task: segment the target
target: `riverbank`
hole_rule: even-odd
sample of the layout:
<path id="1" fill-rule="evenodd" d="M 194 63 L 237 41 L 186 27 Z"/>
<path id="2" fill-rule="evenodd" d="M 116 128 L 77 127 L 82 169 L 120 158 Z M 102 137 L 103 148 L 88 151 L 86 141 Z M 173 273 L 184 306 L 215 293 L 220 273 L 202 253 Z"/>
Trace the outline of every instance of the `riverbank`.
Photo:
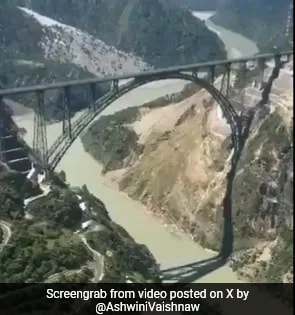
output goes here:
<path id="1" fill-rule="evenodd" d="M 130 199 L 123 193 L 119 192 L 113 187 L 106 185 L 105 179 L 101 174 L 102 167 L 89 155 L 84 150 L 81 141 L 77 139 L 67 153 L 58 166 L 57 171 L 64 170 L 67 176 L 67 181 L 73 186 L 79 186 L 86 184 L 89 190 L 96 196 L 103 201 L 112 219 L 128 231 L 131 236 L 138 242 L 146 245 L 155 257 L 161 268 L 166 269 L 196 262 L 214 257 L 215 254 L 201 247 L 188 237 L 177 231 L 171 232 L 167 226 L 157 218 L 147 212 L 147 209 L 140 203 Z M 128 107 L 141 105 L 141 104 L 168 94 L 179 92 L 185 86 L 186 82 L 178 80 L 164 80 L 164 81 L 148 84 L 142 87 L 132 91 L 116 101 L 102 113 L 105 115 L 110 114 Z M 197 282 L 240 282 L 236 274 L 230 267 L 226 265 L 198 279 Z M 24 116 L 16 117 L 17 124 L 27 130 L 25 138 L 28 144 L 32 144 L 33 132 L 33 115 L 31 113 Z M 49 125 L 47 133 L 49 147 L 61 132 L 61 123 Z M 220 38 L 224 40 L 228 51 L 230 51 L 229 43 L 219 34 Z M 232 46 L 240 47 L 242 43 L 233 43 Z M 249 54 L 247 50 L 244 54 Z"/>
<path id="2" fill-rule="evenodd" d="M 259 50 L 255 42 L 249 39 L 244 36 L 229 30 L 225 28 L 214 23 L 211 19 L 216 13 L 213 11 L 192 11 L 193 16 L 201 20 L 203 20 L 208 29 L 216 33 L 223 42 L 224 43 L 228 58 L 236 58 L 253 55 L 259 52 Z"/>
<path id="3" fill-rule="evenodd" d="M 166 269 L 196 262 L 205 259 L 214 257 L 214 254 L 206 250 L 191 240 L 188 236 L 172 234 L 159 220 L 147 212 L 145 207 L 138 202 L 132 200 L 124 194 L 119 192 L 113 188 L 105 185 L 105 180 L 101 173 L 101 166 L 91 157 L 84 151 L 80 139 L 77 139 L 71 147 L 61 162 L 58 166 L 57 171 L 64 170 L 66 173 L 67 181 L 73 186 L 79 186 L 86 184 L 90 192 L 103 201 L 112 219 L 112 220 L 126 229 L 136 242 L 146 245 L 155 257 L 161 268 Z M 113 104 L 108 111 L 110 112 L 131 106 L 135 106 L 145 98 L 147 101 L 169 93 L 173 93 L 176 89 L 175 82 L 171 84 L 167 84 L 163 87 L 143 87 L 136 91 L 129 93 Z M 201 282 L 240 282 L 236 275 L 229 266 L 224 266 L 197 280 Z M 34 115 L 30 114 L 20 117 L 15 117 L 19 127 L 24 127 L 27 131 L 25 139 L 29 145 L 32 141 L 33 129 L 32 123 Z M 61 122 L 48 126 L 48 141 L 49 145 L 57 138 L 61 131 Z M 183 87 L 176 86 L 180 89 Z"/>

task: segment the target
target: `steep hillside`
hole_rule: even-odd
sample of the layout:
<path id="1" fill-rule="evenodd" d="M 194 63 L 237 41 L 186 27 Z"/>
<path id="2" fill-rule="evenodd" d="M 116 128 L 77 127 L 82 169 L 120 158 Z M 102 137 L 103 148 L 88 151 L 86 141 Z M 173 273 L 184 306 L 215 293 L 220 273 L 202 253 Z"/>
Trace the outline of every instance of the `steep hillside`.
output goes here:
<path id="1" fill-rule="evenodd" d="M 153 119 L 157 117 L 158 112 L 151 110 L 157 108 L 162 116 L 161 111 L 166 109 L 164 107 L 170 104 L 180 102 L 196 92 L 199 88 L 194 83 L 186 86 L 182 92 L 163 97 L 147 103 L 141 108 L 133 107 L 120 111 L 110 116 L 103 116 L 93 123 L 86 132 L 82 136 L 82 142 L 85 150 L 103 165 L 103 172 L 124 168 L 131 165 L 142 153 L 143 147 L 144 149 L 142 136 L 139 136 L 131 126 L 133 126 L 142 118 L 146 118 L 148 113 L 150 112 L 154 113 L 153 118 L 146 124 L 145 129 L 151 129 L 153 124 Z M 182 112 L 188 106 L 182 106 Z"/>
<path id="2" fill-rule="evenodd" d="M 176 0 L 162 0 L 168 2 L 178 7 L 186 8 L 190 10 L 209 10 L 207 11 L 215 10 L 217 6 L 219 0 L 184 0 L 180 1 Z"/>
<path id="3" fill-rule="evenodd" d="M 9 171 L 1 162 L 0 170 L 0 282 L 34 283 L 39 282 L 124 282 L 128 281 L 137 282 L 157 281 L 157 266 L 155 260 L 146 247 L 138 244 L 119 226 L 112 222 L 103 203 L 89 193 L 85 186 L 81 189 L 72 189 L 61 181 L 62 176 L 54 178 L 48 187 L 41 183 L 40 187 L 34 186 L 20 173 Z"/>
<path id="4" fill-rule="evenodd" d="M 218 107 L 208 94 L 202 90 L 177 98 L 173 105 L 155 108 L 145 106 L 139 111 L 131 110 L 122 112 L 108 118 L 104 116 L 104 134 L 99 141 L 90 141 L 99 126 L 99 121 L 93 125 L 83 139 L 86 150 L 105 165 L 105 170 L 118 170 L 107 174 L 107 178 L 118 183 L 119 188 L 127 192 L 129 196 L 146 204 L 155 214 L 163 217 L 167 221 L 180 227 L 188 233 L 199 243 L 214 250 L 218 250 L 222 239 L 222 203 L 225 192 L 228 172 L 230 168 L 231 149 L 229 143 L 230 128 L 218 112 Z M 256 113 L 251 132 L 237 170 L 233 190 L 234 252 L 232 266 L 244 278 L 251 281 L 288 282 L 293 278 L 291 236 L 292 231 L 293 205 L 292 197 L 293 173 L 292 119 L 293 115 L 292 104 L 293 100 L 291 71 L 286 68 L 282 72 L 274 87 L 270 103 Z M 246 105 L 256 104 L 260 99 L 260 94 L 252 87 L 245 89 Z M 120 141 L 113 135 L 114 128 L 121 128 L 121 135 L 129 134 Z M 251 81 L 256 77 L 248 76 Z M 123 144 L 122 148 L 115 143 Z"/>
<path id="5" fill-rule="evenodd" d="M 218 0 L 217 13 L 212 19 L 214 22 L 241 34 L 255 41 L 261 50 L 269 51 L 273 45 L 282 46 L 286 47 L 286 41 L 284 37 L 287 18 L 288 9 L 291 2 L 290 0 L 283 0 L 279 1 L 275 0 L 261 0 L 257 1 L 249 0 Z M 290 39 L 292 38 L 292 34 L 290 34 Z"/>
<path id="6" fill-rule="evenodd" d="M 1 69 L 0 84 L 2 88 L 53 82 L 64 80 L 89 78 L 99 76 L 138 71 L 147 68 L 147 64 L 140 59 L 130 54 L 125 53 L 107 45 L 99 39 L 72 27 L 57 22 L 26 9 L 17 8 L 10 3 L 6 6 L 0 3 L 0 65 Z M 47 118 L 59 119 L 63 116 L 61 109 L 62 105 L 63 91 L 49 91 L 46 100 Z M 72 95 L 71 104 L 72 114 L 79 110 L 88 106 L 90 102 L 90 91 L 84 88 L 77 88 L 71 91 Z M 35 105 L 34 95 L 23 96 L 13 99 L 31 107 Z M 101 96 L 108 87 L 108 84 L 97 86 L 96 97 Z"/>
<path id="7" fill-rule="evenodd" d="M 74 26 L 93 35 L 108 44 L 122 50 L 139 56 L 152 66 L 161 67 L 214 59 L 222 59 L 225 55 L 224 48 L 217 35 L 207 30 L 203 23 L 193 18 L 190 13 L 175 8 L 160 0 L 116 0 L 82 1 L 76 0 L 69 2 L 65 0 L 58 1 L 54 0 L 38 1 L 40 0 L 24 1 L 13 1 L 23 6 L 27 5 L 33 10 L 66 24 Z"/>
<path id="8" fill-rule="evenodd" d="M 0 66 L 3 71 L 0 80 L 1 87 L 13 87 L 31 85 L 35 85 L 43 83 L 51 83 L 57 81 L 65 81 L 71 79 L 85 79 L 93 76 L 88 72 L 70 63 L 66 63 L 60 64 L 56 62 L 37 59 L 39 61 L 34 60 L 12 59 L 2 59 L 0 62 Z M 55 90 L 47 92 L 45 100 L 45 114 L 47 119 L 54 120 L 62 119 L 63 115 L 63 99 L 64 95 L 62 90 Z M 72 116 L 76 112 L 88 106 L 91 102 L 90 93 L 84 88 L 79 87 L 71 90 L 71 112 Z M 37 103 L 37 98 L 35 94 L 22 95 L 12 97 L 11 99 L 34 109 Z M 107 87 L 97 88 L 97 95 L 101 95 Z"/>
<path id="9" fill-rule="evenodd" d="M 89 192 L 86 186 L 79 188 L 66 185 L 66 173 L 53 174 L 49 181 L 44 182 L 41 175 L 38 176 L 38 182 L 34 180 L 30 181 L 22 174 L 12 170 L 4 163 L 0 161 L 0 282 L 10 283 L 17 282 L 21 283 L 56 282 L 108 282 L 123 283 L 127 281 L 136 282 L 153 282 L 158 280 L 158 269 L 155 259 L 145 246 L 136 243 L 126 231 L 111 220 L 103 203 Z M 6 128 L 11 132 L 17 128 L 11 117 L 10 112 L 1 105 L 1 119 L 4 118 Z"/>

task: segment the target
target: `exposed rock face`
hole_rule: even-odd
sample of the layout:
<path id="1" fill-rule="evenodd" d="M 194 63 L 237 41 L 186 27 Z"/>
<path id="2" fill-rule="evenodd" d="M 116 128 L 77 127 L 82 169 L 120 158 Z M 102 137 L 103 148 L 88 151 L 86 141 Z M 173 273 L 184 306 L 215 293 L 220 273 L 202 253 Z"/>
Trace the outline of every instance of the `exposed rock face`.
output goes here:
<path id="1" fill-rule="evenodd" d="M 203 23 L 193 18 L 191 14 L 174 8 L 158 0 L 149 1 L 117 0 L 84 1 L 82 6 L 80 1 L 44 1 L 3 1 L 0 5 L 0 65 L 1 69 L 0 80 L 0 87 L 13 87 L 78 79 L 142 71 L 152 66 L 161 67 L 178 64 L 182 64 L 215 59 L 223 59 L 225 55 L 223 44 L 216 35 L 208 30 Z M 45 114 L 48 119 L 62 119 L 62 110 L 64 95 L 62 90 L 46 91 L 45 106 L 46 110 Z M 92 97 L 89 87 L 77 87 L 70 90 L 71 98 L 71 115 L 88 106 L 92 101 Z M 13 100 L 31 107 L 36 107 L 36 99 L 34 94 L 13 97 Z M 97 87 L 95 98 L 98 98 L 109 89 L 109 84 L 102 84 Z"/>
<path id="2" fill-rule="evenodd" d="M 180 102 L 166 107 L 154 109 L 143 109 L 140 115 L 134 116 L 136 121 L 131 123 L 122 112 L 122 122 L 129 122 L 129 128 L 133 128 L 143 148 L 137 160 L 129 165 L 120 176 L 115 176 L 120 188 L 128 193 L 133 198 L 142 201 L 156 214 L 164 216 L 168 221 L 181 227 L 203 246 L 218 250 L 222 239 L 223 214 L 221 205 L 225 194 L 227 180 L 226 176 L 231 167 L 230 130 L 223 117 L 219 114 L 218 107 L 207 93 L 201 91 Z M 290 235 L 293 228 L 293 203 L 292 199 L 293 171 L 292 119 L 293 115 L 292 77 L 289 69 L 284 69 L 275 83 L 269 103 L 256 112 L 248 138 L 238 165 L 233 186 L 232 201 L 234 229 L 234 247 L 233 268 L 237 269 L 241 275 L 249 280 L 279 282 L 290 278 L 293 252 L 291 246 Z M 247 89 L 248 97 L 255 105 L 260 101 L 262 91 Z M 148 125 L 148 116 L 152 121 Z"/>
<path id="3" fill-rule="evenodd" d="M 14 2 L 66 24 L 76 27 L 93 35 L 108 44 L 126 52 L 134 54 L 142 58 L 149 64 L 156 67 L 162 67 L 207 60 L 222 59 L 225 55 L 222 42 L 218 39 L 217 35 L 209 31 L 202 22 L 196 19 L 189 13 L 173 7 L 167 1 L 159 0 L 101 0 L 95 1 L 87 0 L 82 3 L 78 0 L 71 1 L 63 0 L 58 1 L 50 0 L 40 2 L 39 0 L 25 1 L 20 0 Z"/>
<path id="4" fill-rule="evenodd" d="M 0 87 L 13 87 L 79 79 L 84 79 L 99 76 L 119 74 L 147 69 L 148 65 L 139 58 L 130 53 L 125 53 L 78 29 L 68 26 L 24 8 L 19 8 L 12 4 L 8 5 L 0 4 L 0 18 L 1 22 L 0 29 L 0 65 L 1 69 L 0 82 Z M 61 119 L 64 94 L 62 90 L 47 91 L 45 99 L 46 118 L 53 119 Z M 71 114 L 88 106 L 92 101 L 89 87 L 78 87 L 71 90 Z M 34 94 L 28 94 L 12 98 L 27 106 L 32 107 L 36 106 L 36 98 Z M 110 87 L 107 83 L 96 87 L 95 98 L 99 97 Z"/>
<path id="5" fill-rule="evenodd" d="M 191 100 L 191 107 L 182 115 L 187 116 L 183 123 L 178 123 L 174 130 L 161 133 L 156 131 L 150 135 L 145 143 L 145 147 L 140 159 L 124 176 L 119 185 L 121 189 L 125 189 L 131 197 L 141 200 L 157 213 L 167 214 L 171 221 L 181 226 L 192 235 L 198 241 L 208 246 L 218 248 L 219 231 L 217 225 L 217 219 L 222 209 L 216 210 L 220 204 L 224 194 L 226 169 L 230 166 L 225 162 L 229 155 L 226 147 L 223 143 L 224 135 L 216 134 L 210 132 L 215 126 L 208 127 L 208 110 L 204 108 L 198 97 L 194 96 Z"/>

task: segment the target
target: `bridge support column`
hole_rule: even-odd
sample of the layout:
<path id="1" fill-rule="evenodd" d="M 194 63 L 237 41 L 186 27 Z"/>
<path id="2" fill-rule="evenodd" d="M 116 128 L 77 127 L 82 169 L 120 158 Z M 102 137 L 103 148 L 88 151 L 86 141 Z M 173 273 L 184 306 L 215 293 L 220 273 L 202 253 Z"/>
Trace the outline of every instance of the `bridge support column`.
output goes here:
<path id="1" fill-rule="evenodd" d="M 211 84 L 214 85 L 215 77 L 215 66 L 212 66 L 210 69 L 210 74 Z"/>
<path id="2" fill-rule="evenodd" d="M 112 88 L 115 93 L 118 93 L 119 91 L 119 81 L 117 80 L 113 80 L 112 83 Z"/>
<path id="3" fill-rule="evenodd" d="M 231 64 L 227 64 L 226 67 L 226 74 L 227 78 L 226 87 L 226 92 L 225 94 L 227 98 L 229 97 L 230 81 L 231 68 Z"/>
<path id="4" fill-rule="evenodd" d="M 227 72 L 223 73 L 220 85 L 219 93 L 220 92 L 224 94 L 226 93 L 224 93 L 225 81 L 226 77 L 226 73 Z"/>
<path id="5" fill-rule="evenodd" d="M 192 72 L 192 76 L 197 79 L 198 79 L 198 70 L 193 70 Z"/>
<path id="6" fill-rule="evenodd" d="M 63 112 L 63 122 L 62 126 L 64 135 L 67 132 L 70 139 L 72 136 L 71 124 L 71 120 L 70 101 L 70 92 L 69 87 L 65 87 L 64 89 L 64 93 Z"/>
<path id="7" fill-rule="evenodd" d="M 260 88 L 263 88 L 264 79 L 265 63 L 265 59 L 258 59 L 257 63 L 259 74 L 259 80 Z"/>
<path id="8" fill-rule="evenodd" d="M 1 161 L 5 162 L 4 161 L 5 154 L 1 153 L 5 151 L 5 142 L 3 136 L 4 138 L 5 133 L 4 116 L 3 118 L 0 112 L 0 160 Z M 3 100 L 1 96 L 0 98 L 0 106 L 2 107 L 3 103 Z M 2 108 L 1 109 L 0 107 L 0 111 L 2 110 Z"/>
<path id="9" fill-rule="evenodd" d="M 91 101 L 90 103 L 93 110 L 96 108 L 96 84 L 94 83 L 90 83 L 89 88 L 90 89 Z"/>
<path id="10" fill-rule="evenodd" d="M 37 105 L 34 114 L 34 132 L 33 147 L 33 151 L 38 160 L 39 163 L 41 163 L 42 167 L 46 169 L 48 166 L 48 154 L 47 137 L 45 117 L 44 106 L 44 91 L 38 91 L 37 94 Z"/>

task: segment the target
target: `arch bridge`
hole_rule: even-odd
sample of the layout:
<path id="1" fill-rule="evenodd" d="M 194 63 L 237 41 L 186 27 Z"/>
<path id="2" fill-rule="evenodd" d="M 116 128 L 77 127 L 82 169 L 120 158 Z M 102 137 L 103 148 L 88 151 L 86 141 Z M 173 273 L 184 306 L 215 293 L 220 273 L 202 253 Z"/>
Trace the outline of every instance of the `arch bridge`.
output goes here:
<path id="1" fill-rule="evenodd" d="M 37 165 L 45 171 L 53 172 L 56 167 L 69 148 L 85 128 L 89 126 L 94 119 L 116 100 L 132 90 L 150 82 L 166 79 L 180 79 L 193 82 L 208 91 L 219 105 L 231 129 L 232 145 L 234 150 L 232 160 L 235 161 L 238 153 L 243 145 L 242 134 L 243 130 L 242 119 L 229 100 L 228 96 L 231 82 L 231 75 L 241 70 L 242 75 L 250 67 L 255 68 L 262 85 L 264 76 L 263 74 L 267 64 L 272 61 L 274 66 L 279 66 L 288 61 L 293 53 L 292 51 L 280 52 L 281 53 L 255 55 L 250 57 L 201 63 L 173 67 L 123 75 L 100 78 L 94 78 L 83 80 L 79 80 L 25 87 L 6 89 L 0 89 L 0 98 L 12 98 L 16 96 L 31 93 L 35 93 L 37 100 L 34 110 L 34 129 L 33 148 L 27 147 L 33 163 Z M 57 138 L 50 148 L 48 149 L 45 116 L 45 103 L 46 93 L 51 90 L 57 90 L 59 89 L 63 90 L 63 125 L 60 136 Z M 82 86 L 89 91 L 90 98 L 87 111 L 86 109 L 79 118 L 73 122 L 71 112 L 71 90 L 78 86 Z M 96 98 L 96 91 L 98 86 L 104 83 L 110 83 L 110 90 L 100 98 Z M 216 80 L 217 76 L 222 77 L 222 80 Z M 124 80 L 125 84 L 119 84 Z"/>

